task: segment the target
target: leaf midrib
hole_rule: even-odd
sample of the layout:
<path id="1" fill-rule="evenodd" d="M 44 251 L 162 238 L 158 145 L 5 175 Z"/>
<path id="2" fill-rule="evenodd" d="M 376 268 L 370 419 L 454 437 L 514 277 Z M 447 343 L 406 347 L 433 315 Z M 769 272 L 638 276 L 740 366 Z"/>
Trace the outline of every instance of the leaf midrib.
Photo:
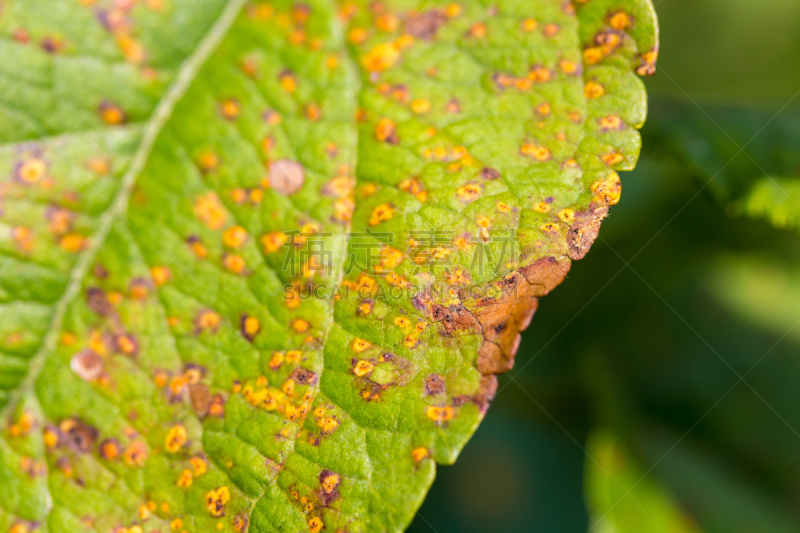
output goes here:
<path id="1" fill-rule="evenodd" d="M 129 168 L 121 178 L 118 191 L 107 208 L 100 216 L 97 229 L 90 239 L 90 245 L 81 255 L 70 272 L 65 290 L 55 305 L 52 319 L 39 348 L 29 362 L 29 370 L 26 376 L 11 393 L 8 404 L 0 413 L 0 419 L 6 418 L 15 408 L 26 390 L 32 389 L 49 354 L 54 350 L 67 308 L 78 294 L 92 262 L 105 241 L 115 219 L 126 215 L 129 199 L 137 178 L 144 169 L 156 140 L 170 117 L 175 107 L 185 94 L 205 63 L 227 34 L 247 0 L 230 0 L 220 16 L 189 57 L 182 63 L 174 80 L 158 103 L 142 130 L 142 139 Z"/>

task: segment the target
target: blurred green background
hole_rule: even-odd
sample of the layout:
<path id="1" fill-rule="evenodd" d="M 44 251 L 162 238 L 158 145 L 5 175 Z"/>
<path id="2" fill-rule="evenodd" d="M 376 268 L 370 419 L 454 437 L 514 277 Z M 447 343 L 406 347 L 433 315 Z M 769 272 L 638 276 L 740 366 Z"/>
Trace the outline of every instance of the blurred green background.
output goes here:
<path id="1" fill-rule="evenodd" d="M 661 27 L 660 71 L 646 82 L 651 99 L 651 116 L 645 128 L 643 156 L 636 171 L 622 175 L 623 193 L 587 258 L 575 263 L 566 282 L 543 300 L 519 351 L 515 370 L 500 378 L 500 390 L 482 426 L 453 467 L 440 467 L 432 490 L 410 530 L 415 532 L 778 533 L 800 531 L 800 181 L 800 1 L 796 0 L 656 0 Z M 773 189 L 769 197 L 752 193 L 758 182 Z"/>

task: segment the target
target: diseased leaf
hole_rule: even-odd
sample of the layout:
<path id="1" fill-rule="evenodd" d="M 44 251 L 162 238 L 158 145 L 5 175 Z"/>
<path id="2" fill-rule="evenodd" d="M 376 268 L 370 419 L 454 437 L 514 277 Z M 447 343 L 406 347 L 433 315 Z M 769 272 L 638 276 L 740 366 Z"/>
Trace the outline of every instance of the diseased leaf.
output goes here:
<path id="1" fill-rule="evenodd" d="M 571 260 L 584 257 L 621 189 L 617 171 L 633 168 L 647 104 L 639 74 L 652 74 L 657 50 L 655 17 L 649 1 L 506 0 L 490 6 L 476 0 L 455 3 L 290 1 L 185 3 L 150 0 L 137 3 L 59 3 L 46 15 L 36 2 L 10 2 L 0 20 L 14 35 L 12 67 L 3 73 L 10 120 L 0 158 L 3 167 L 0 289 L 3 437 L 0 441 L 0 528 L 22 531 L 397 531 L 407 526 L 434 478 L 434 463 L 452 463 L 479 423 L 496 389 L 495 374 L 511 369 L 518 340 L 542 297 L 565 277 Z M 49 86 L 38 105 L 27 87 Z"/>

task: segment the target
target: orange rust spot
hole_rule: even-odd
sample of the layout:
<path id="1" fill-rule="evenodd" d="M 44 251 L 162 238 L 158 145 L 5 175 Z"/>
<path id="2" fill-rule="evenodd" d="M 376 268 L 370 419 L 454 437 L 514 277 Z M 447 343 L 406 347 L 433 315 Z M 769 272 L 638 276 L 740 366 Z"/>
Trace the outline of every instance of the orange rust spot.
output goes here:
<path id="1" fill-rule="evenodd" d="M 230 492 L 227 486 L 222 486 L 214 490 L 209 491 L 206 495 L 206 503 L 208 511 L 213 517 L 218 518 L 225 515 L 225 505 L 230 499 Z"/>
<path id="2" fill-rule="evenodd" d="M 363 377 L 371 373 L 374 368 L 374 365 L 368 361 L 364 360 L 359 360 L 355 365 L 353 369 L 354 374 L 359 377 Z"/>
<path id="3" fill-rule="evenodd" d="M 194 211 L 197 217 L 212 230 L 218 230 L 224 225 L 227 215 L 216 193 L 210 192 L 196 198 L 194 205 Z"/>
<path id="4" fill-rule="evenodd" d="M 37 182 L 44 177 L 47 171 L 47 165 L 44 160 L 37 158 L 32 158 L 21 164 L 17 172 L 20 179 L 25 183 L 32 184 Z"/>
<path id="5" fill-rule="evenodd" d="M 246 266 L 244 258 L 242 256 L 234 254 L 226 254 L 223 259 L 223 263 L 226 268 L 233 273 L 240 274 L 244 272 Z"/>
<path id="6" fill-rule="evenodd" d="M 261 241 L 262 244 L 266 253 L 271 253 L 276 251 L 280 249 L 287 240 L 286 234 L 285 236 L 283 232 L 273 232 L 262 236 Z"/>
<path id="7" fill-rule="evenodd" d="M 98 111 L 102 120 L 109 125 L 119 125 L 126 121 L 127 117 L 123 110 L 118 105 L 104 100 L 98 107 Z"/>
<path id="8" fill-rule="evenodd" d="M 302 319 L 297 319 L 292 322 L 292 327 L 296 332 L 301 333 L 308 331 L 310 328 L 310 324 L 306 320 Z"/>
<path id="9" fill-rule="evenodd" d="M 165 439 L 165 449 L 171 453 L 176 453 L 182 448 L 187 441 L 187 432 L 184 426 L 179 424 L 170 428 Z"/>
<path id="10" fill-rule="evenodd" d="M 433 406 L 427 406 L 425 412 L 426 416 L 430 419 L 436 422 L 444 422 L 448 421 L 452 419 L 454 414 L 452 407 L 448 406 L 443 407 Z"/>
<path id="11" fill-rule="evenodd" d="M 558 218 L 562 221 L 568 224 L 572 223 L 575 218 L 575 213 L 573 209 L 565 208 L 558 213 Z"/>
<path id="12" fill-rule="evenodd" d="M 373 345 L 369 341 L 362 339 L 358 338 L 353 341 L 352 345 L 353 349 L 357 352 L 361 352 L 371 347 Z"/>
<path id="13" fill-rule="evenodd" d="M 394 217 L 394 212 L 393 207 L 390 203 L 385 203 L 375 207 L 372 212 L 371 217 L 369 223 L 372 226 L 376 226 L 382 222 L 390 220 Z"/>
<path id="14" fill-rule="evenodd" d="M 430 102 L 426 99 L 414 99 L 411 104 L 411 108 L 413 112 L 419 114 L 428 112 L 430 110 L 431 106 Z"/>
<path id="15" fill-rule="evenodd" d="M 222 240 L 224 245 L 230 248 L 241 248 L 247 240 L 247 231 L 242 227 L 237 225 L 229 228 L 223 233 Z"/>
<path id="16" fill-rule="evenodd" d="M 522 145 L 520 149 L 520 154 L 530 156 L 539 161 L 548 161 L 551 157 L 551 153 L 549 149 L 545 147 L 530 143 L 527 143 Z"/>
<path id="17" fill-rule="evenodd" d="M 429 457 L 430 453 L 426 447 L 416 447 L 412 452 L 412 458 L 415 462 L 419 462 L 428 457 Z"/>
<path id="18" fill-rule="evenodd" d="M 190 459 L 190 463 L 194 477 L 199 477 L 206 473 L 208 469 L 208 464 L 206 460 L 202 457 L 197 456 Z"/>
<path id="19" fill-rule="evenodd" d="M 156 286 L 161 286 L 165 284 L 171 277 L 171 273 L 168 267 L 162 266 L 156 266 L 151 269 L 151 276 Z"/>
<path id="20" fill-rule="evenodd" d="M 584 91 L 585 97 L 588 99 L 596 99 L 602 97 L 605 93 L 605 88 L 600 84 L 594 81 L 590 81 L 585 84 Z"/>
<path id="21" fill-rule="evenodd" d="M 284 71 L 279 74 L 279 82 L 283 90 L 291 93 L 296 91 L 298 83 L 296 78 L 292 72 L 288 71 Z"/>
<path id="22" fill-rule="evenodd" d="M 486 37 L 487 33 L 487 28 L 484 22 L 479 22 L 470 27 L 467 33 L 468 37 L 478 38 L 482 38 Z"/>
<path id="23" fill-rule="evenodd" d="M 611 27 L 617 30 L 624 31 L 629 29 L 632 25 L 632 21 L 630 16 L 626 13 L 622 11 L 618 11 L 611 14 L 608 19 L 608 22 Z"/>
<path id="24" fill-rule="evenodd" d="M 220 112 L 223 117 L 228 120 L 234 120 L 239 117 L 240 111 L 240 105 L 237 100 L 233 99 L 228 99 L 220 104 Z"/>
<path id="25" fill-rule="evenodd" d="M 77 233 L 68 233 L 59 239 L 59 246 L 66 251 L 71 253 L 75 253 L 84 249 L 87 244 L 87 240 L 84 236 Z"/>
<path id="26" fill-rule="evenodd" d="M 143 466 L 147 458 L 148 452 L 145 444 L 140 441 L 133 441 L 126 449 L 123 455 L 123 459 L 128 466 Z"/>
<path id="27" fill-rule="evenodd" d="M 375 136 L 378 141 L 383 142 L 388 142 L 390 143 L 397 142 L 396 133 L 396 126 L 395 122 L 388 118 L 382 118 L 375 127 Z"/>
<path id="28" fill-rule="evenodd" d="M 610 205 L 615 205 L 619 201 L 621 194 L 621 184 L 619 176 L 617 173 L 612 171 L 605 179 L 596 181 L 592 184 L 591 189 L 595 196 L 594 197 L 596 201 Z"/>
<path id="29" fill-rule="evenodd" d="M 619 153 L 614 152 L 612 153 L 604 154 L 601 159 L 606 165 L 611 166 L 615 165 L 621 162 L 625 159 L 623 155 Z"/>
<path id="30" fill-rule="evenodd" d="M 475 201 L 479 197 L 481 190 L 480 185 L 473 183 L 468 183 L 458 188 L 456 192 L 460 199 L 464 202 L 469 203 Z"/>
<path id="31" fill-rule="evenodd" d="M 193 481 L 193 474 L 192 470 L 188 469 L 184 469 L 178 479 L 176 485 L 181 488 L 188 488 L 192 485 Z"/>
<path id="32" fill-rule="evenodd" d="M 312 533 L 319 533 L 322 529 L 324 525 L 323 521 L 318 517 L 312 517 L 307 523 L 309 531 Z"/>
<path id="33" fill-rule="evenodd" d="M 619 130 L 622 126 L 622 119 L 617 115 L 608 115 L 610 116 L 601 117 L 599 121 L 601 129 L 605 131 L 615 130 Z"/>

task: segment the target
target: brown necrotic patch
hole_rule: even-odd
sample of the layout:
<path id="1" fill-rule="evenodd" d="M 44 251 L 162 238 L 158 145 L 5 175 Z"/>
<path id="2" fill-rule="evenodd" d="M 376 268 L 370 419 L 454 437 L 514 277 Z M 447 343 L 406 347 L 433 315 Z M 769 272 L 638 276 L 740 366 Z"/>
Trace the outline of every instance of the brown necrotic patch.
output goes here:
<path id="1" fill-rule="evenodd" d="M 316 373 L 301 367 L 298 367 L 293 370 L 289 378 L 299 385 L 315 385 L 317 382 L 317 377 Z"/>
<path id="2" fill-rule="evenodd" d="M 59 425 L 60 437 L 59 441 L 72 449 L 81 453 L 89 453 L 92 449 L 94 444 L 97 439 L 99 434 L 97 429 L 76 417 L 63 420 Z"/>
<path id="3" fill-rule="evenodd" d="M 91 381 L 100 377 L 104 371 L 104 359 L 92 349 L 86 349 L 76 354 L 71 360 L 70 366 L 74 373 L 82 379 L 86 381 Z"/>

